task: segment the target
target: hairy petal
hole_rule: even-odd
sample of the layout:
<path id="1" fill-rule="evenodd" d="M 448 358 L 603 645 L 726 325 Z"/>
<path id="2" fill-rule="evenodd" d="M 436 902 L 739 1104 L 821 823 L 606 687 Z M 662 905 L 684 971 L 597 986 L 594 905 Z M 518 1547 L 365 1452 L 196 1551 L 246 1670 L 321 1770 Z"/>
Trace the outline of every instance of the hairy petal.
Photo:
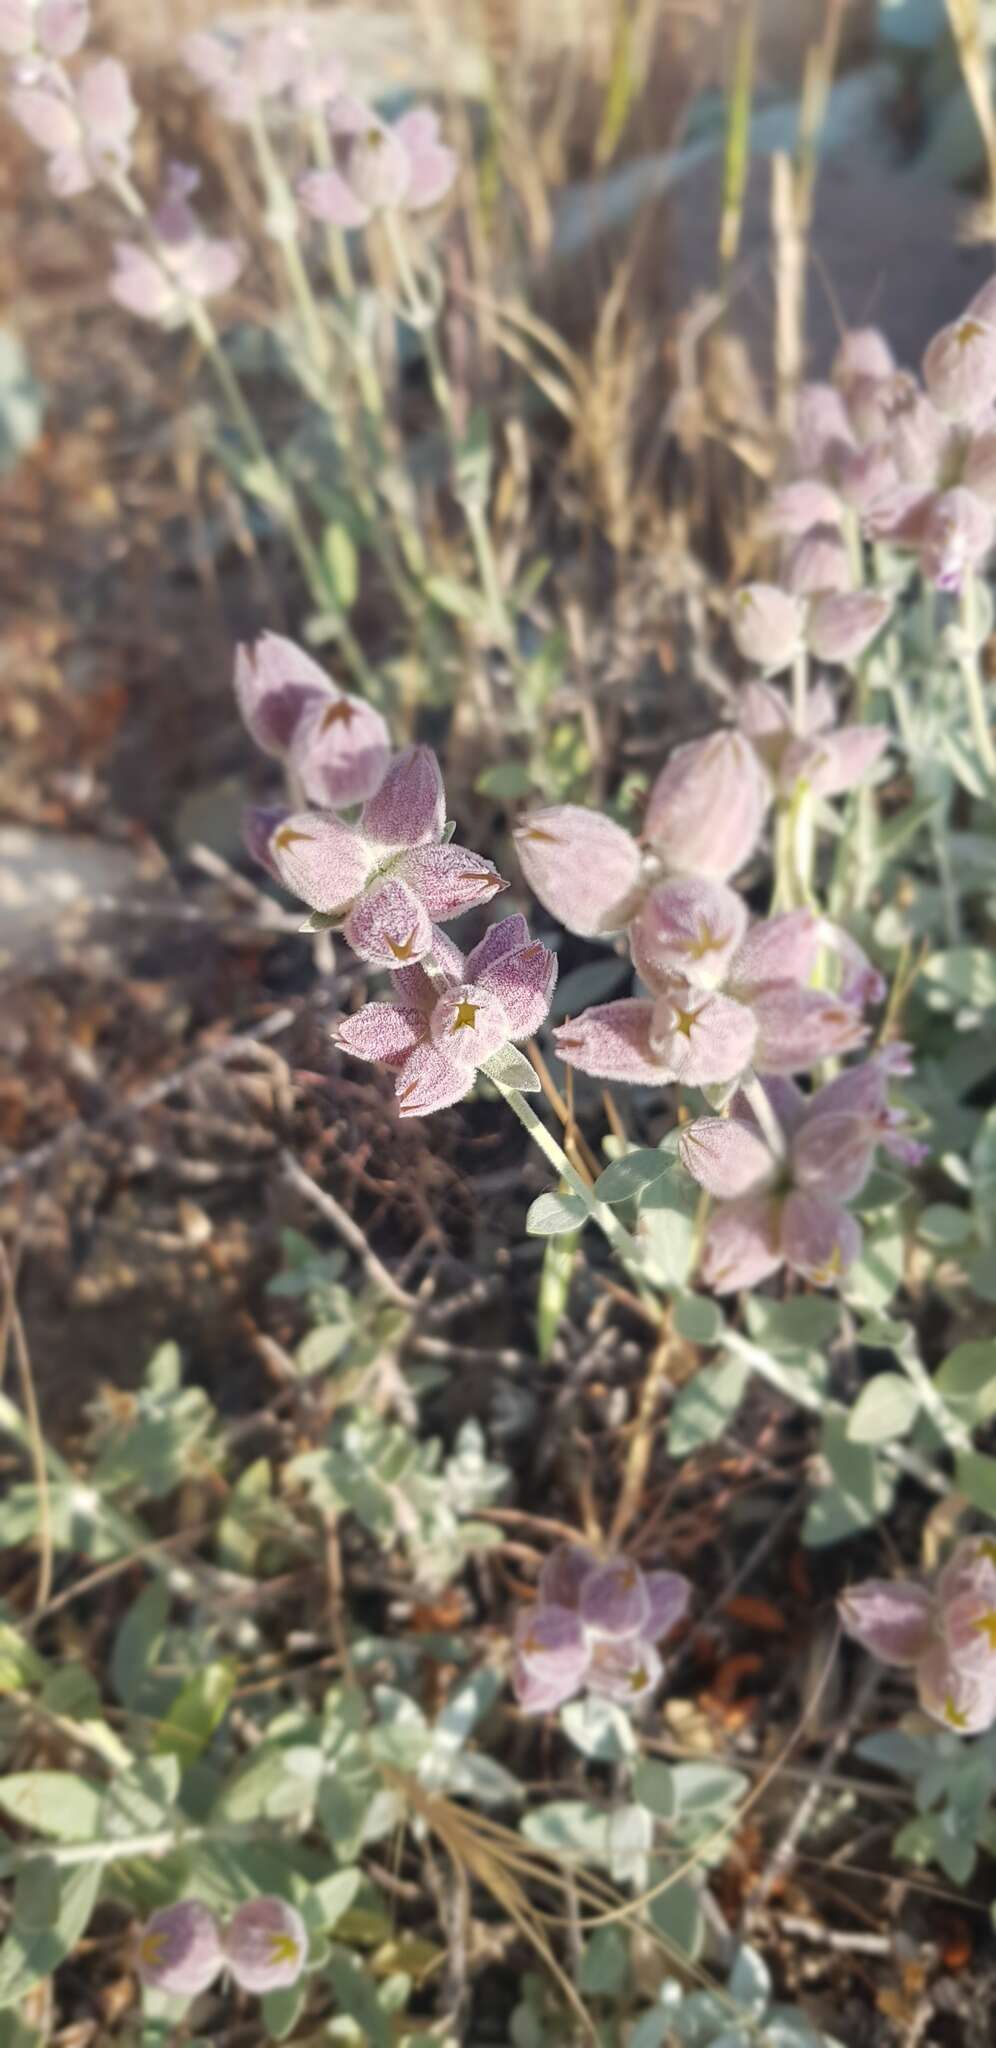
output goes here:
<path id="1" fill-rule="evenodd" d="M 655 1643 L 670 1634 L 683 1618 L 690 1602 L 692 1590 L 691 1582 L 681 1574 L 665 1570 L 644 1573 L 644 1583 L 649 1605 L 649 1613 L 641 1631 L 645 1641 Z"/>
<path id="2" fill-rule="evenodd" d="M 466 979 L 476 979 L 499 960 L 528 946 L 530 942 L 529 926 L 525 917 L 517 913 L 491 923 L 483 937 L 466 957 Z"/>
<path id="3" fill-rule="evenodd" d="M 431 1037 L 449 1060 L 475 1068 L 482 1064 L 510 1038 L 509 1021 L 501 1003 L 487 988 L 470 982 L 459 984 L 439 998 L 433 1009 L 430 1020 Z"/>
<path id="4" fill-rule="evenodd" d="M 642 1572 L 633 1561 L 621 1556 L 598 1566 L 587 1574 L 581 1588 L 579 1603 L 581 1618 L 586 1627 L 598 1635 L 619 1638 L 642 1635 L 650 1616 L 650 1604 Z"/>
<path id="5" fill-rule="evenodd" d="M 942 328 L 928 345 L 923 361 L 924 379 L 931 402 L 947 418 L 960 422 L 971 422 L 989 410 L 996 395 L 996 327 L 970 312 L 959 320 Z"/>
<path id="6" fill-rule="evenodd" d="M 839 1203 L 796 1189 L 785 1200 L 782 1222 L 782 1241 L 785 1260 L 791 1268 L 818 1287 L 834 1287 L 859 1257 L 862 1244 L 862 1233 L 855 1219 Z"/>
<path id="7" fill-rule="evenodd" d="M 736 953 L 730 968 L 729 983 L 742 996 L 774 982 L 806 982 L 816 966 L 820 950 L 820 924 L 813 912 L 804 909 L 784 913 L 755 924 Z"/>
<path id="8" fill-rule="evenodd" d="M 701 1266 L 701 1277 L 704 1284 L 720 1294 L 755 1287 L 783 1264 L 781 1244 L 781 1204 L 773 1195 L 759 1194 L 724 1204 L 716 1210 L 708 1226 Z"/>
<path id="9" fill-rule="evenodd" d="M 845 1632 L 884 1663 L 898 1667 L 913 1668 L 930 1643 L 933 1608 L 931 1594 L 914 1581 L 869 1579 L 849 1588 L 838 1599 L 837 1610 Z"/>
<path id="10" fill-rule="evenodd" d="M 774 1176 L 776 1167 L 768 1147 L 757 1127 L 734 1117 L 703 1117 L 683 1127 L 679 1139 L 679 1154 L 686 1169 L 700 1186 L 717 1199 L 729 1201 L 764 1187 Z"/>
<path id="11" fill-rule="evenodd" d="M 588 1691 L 630 1708 L 637 1708 L 650 1698 L 661 1678 L 663 1669 L 660 1657 L 651 1643 L 642 1637 L 620 1639 L 602 1638 L 593 1644 L 587 1678 Z"/>
<path id="12" fill-rule="evenodd" d="M 559 1027 L 554 1036 L 555 1050 L 565 1063 L 595 1078 L 659 1086 L 670 1077 L 651 1047 L 651 1026 L 654 1006 L 649 1000 L 625 999 L 589 1008 L 581 1017 Z"/>
<path id="13" fill-rule="evenodd" d="M 599 1561 L 594 1552 L 580 1543 L 561 1543 L 550 1553 L 541 1570 L 538 1585 L 540 1603 L 575 1609 L 579 1607 L 582 1587 L 589 1573 L 599 1568 Z"/>
<path id="14" fill-rule="evenodd" d="M 343 229 L 354 229 L 364 226 L 371 218 L 372 208 L 355 194 L 347 180 L 336 168 L 330 168 L 307 173 L 297 183 L 297 194 L 304 211 L 313 217 Z"/>
<path id="15" fill-rule="evenodd" d="M 771 984 L 752 993 L 751 1006 L 757 1030 L 756 1069 L 761 1074 L 786 1075 L 806 1071 L 826 1058 L 858 1049 L 865 1042 L 869 1030 L 857 1009 L 827 991 L 794 987 L 787 984 Z"/>
<path id="16" fill-rule="evenodd" d="M 354 1014 L 341 1020 L 334 1031 L 334 1041 L 341 1050 L 359 1058 L 399 1069 L 411 1053 L 427 1036 L 426 1017 L 420 1009 L 405 1008 L 388 1003 L 369 1002 Z"/>
<path id="17" fill-rule="evenodd" d="M 406 1119 L 429 1114 L 458 1102 L 468 1093 L 473 1084 L 474 1070 L 470 1065 L 453 1060 L 437 1045 L 419 1046 L 410 1056 L 399 1073 L 395 1091 L 401 1118 Z"/>
<path id="18" fill-rule="evenodd" d="M 328 814 L 304 811 L 291 814 L 274 832 L 269 843 L 269 857 L 285 887 L 317 911 L 333 915 L 345 912 L 364 888 L 371 866 L 369 849 L 353 830 Z"/>
<path id="19" fill-rule="evenodd" d="M 868 1119 L 851 1111 L 809 1116 L 792 1143 L 792 1173 L 800 1188 L 838 1201 L 849 1201 L 864 1187 L 873 1162 L 878 1133 Z"/>
<path id="20" fill-rule="evenodd" d="M 292 641 L 267 631 L 254 644 L 237 646 L 235 661 L 234 688 L 239 710 L 252 739 L 265 751 L 278 756 L 287 753 L 305 709 L 332 698 L 332 687 L 322 668 Z"/>
<path id="21" fill-rule="evenodd" d="M 951 1731 L 967 1736 L 981 1733 L 988 1729 L 996 1718 L 996 1679 L 988 1673 L 965 1673 L 959 1670 L 943 1640 L 932 1642 L 915 1667 L 919 1703 L 924 1711 Z"/>
<path id="22" fill-rule="evenodd" d="M 489 901 L 508 886 L 490 860 L 451 842 L 445 845 L 424 845 L 413 848 L 399 863 L 397 871 L 424 905 L 432 921 L 443 923 Z"/>
<path id="23" fill-rule="evenodd" d="M 391 970 L 411 965 L 425 956 L 432 948 L 432 922 L 423 904 L 403 880 L 392 876 L 372 884 L 359 899 L 343 926 L 344 938 L 360 958 Z"/>
<path id="24" fill-rule="evenodd" d="M 376 793 L 365 803 L 361 816 L 361 829 L 368 838 L 390 848 L 413 848 L 440 840 L 445 822 L 445 798 L 439 762 L 430 748 L 420 745 L 405 750 L 391 762 Z"/>
<path id="25" fill-rule="evenodd" d="M 515 1632 L 516 1654 L 523 1673 L 531 1679 L 542 1694 L 542 1704 L 546 1709 L 570 1699 L 584 1681 L 589 1659 L 587 1639 L 579 1615 L 574 1609 L 552 1604 L 538 1604 L 517 1617 Z M 516 1689 L 521 1705 L 527 1703 L 517 1681 Z"/>
<path id="26" fill-rule="evenodd" d="M 626 830 L 601 813 L 573 805 L 558 805 L 533 812 L 515 828 L 514 839 L 526 881 L 544 907 L 573 933 L 583 936 L 594 936 L 620 930 L 631 915 L 643 863 L 638 845 Z"/>
<path id="27" fill-rule="evenodd" d="M 807 625 L 807 639 L 810 651 L 817 659 L 828 663 L 848 665 L 858 660 L 876 637 L 892 613 L 892 600 L 880 593 L 844 591 L 815 596 L 811 605 Z"/>
<path id="28" fill-rule="evenodd" d="M 515 1042 L 533 1036 L 547 1017 L 558 971 L 557 957 L 540 943 L 535 942 L 499 958 L 477 974 L 478 983 L 497 997 L 507 1018 L 510 1038 Z"/>
<path id="29" fill-rule="evenodd" d="M 789 666 L 804 646 L 806 617 L 804 607 L 797 598 L 775 584 L 756 582 L 741 586 L 733 597 L 730 614 L 731 631 L 739 652 L 747 660 L 770 672 L 776 672 Z"/>
<path id="30" fill-rule="evenodd" d="M 221 1943 L 221 1931 L 213 1913 L 198 1900 L 183 1900 L 154 1912 L 148 1920 L 138 1941 L 135 1960 L 138 1974 L 143 1984 L 167 1994 L 192 1998 L 202 1993 L 218 1974 L 225 1960 Z"/>

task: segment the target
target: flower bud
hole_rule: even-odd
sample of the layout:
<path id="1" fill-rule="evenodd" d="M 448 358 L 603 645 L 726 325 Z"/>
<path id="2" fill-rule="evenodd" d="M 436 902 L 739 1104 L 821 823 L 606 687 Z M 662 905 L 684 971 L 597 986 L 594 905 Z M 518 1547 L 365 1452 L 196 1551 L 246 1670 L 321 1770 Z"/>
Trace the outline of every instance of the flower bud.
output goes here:
<path id="1" fill-rule="evenodd" d="M 865 1185 L 874 1159 L 878 1133 L 868 1120 L 856 1113 L 843 1111 L 833 1114 L 811 1114 L 793 1141 L 791 1169 L 798 1187 L 838 1201 L 852 1200 Z"/>
<path id="2" fill-rule="evenodd" d="M 913 1668 L 930 1644 L 933 1605 L 930 1593 L 916 1582 L 869 1579 L 849 1588 L 839 1599 L 837 1605 L 841 1623 L 847 1634 L 884 1663 L 903 1668 Z"/>
<path id="3" fill-rule="evenodd" d="M 287 753 L 306 708 L 335 702 L 329 680 L 318 664 L 292 641 L 271 632 L 264 632 L 253 645 L 239 645 L 236 651 L 234 689 L 241 716 L 253 740 L 265 752 L 279 756 Z M 310 800 L 323 802 L 321 795 Z"/>
<path id="4" fill-rule="evenodd" d="M 646 899 L 630 930 L 630 943 L 634 965 L 643 982 L 650 988 L 661 988 L 676 975 L 703 987 L 715 987 L 723 982 L 731 959 L 746 934 L 748 919 L 747 907 L 733 889 L 721 882 L 678 877 L 657 886 Z"/>
<path id="5" fill-rule="evenodd" d="M 857 377 L 884 379 L 891 377 L 896 369 L 895 359 L 890 345 L 880 330 L 871 326 L 845 331 L 834 359 L 831 373 L 834 385 L 845 391 Z"/>
<path id="6" fill-rule="evenodd" d="M 774 1177 L 776 1166 L 767 1144 L 757 1127 L 734 1116 L 698 1118 L 682 1128 L 679 1139 L 679 1155 L 686 1169 L 699 1186 L 716 1199 L 728 1201 L 757 1191 Z"/>
<path id="7" fill-rule="evenodd" d="M 484 986 L 500 1003 L 507 1022 L 507 1037 L 514 1042 L 531 1037 L 547 1018 L 557 977 L 558 962 L 551 950 L 536 942 L 530 942 L 524 919 L 515 916 L 491 928 L 491 932 L 466 958 L 466 978 Z M 501 942 L 502 925 L 512 928 L 507 945 Z"/>
<path id="8" fill-rule="evenodd" d="M 802 606 L 784 590 L 773 584 L 754 582 L 741 587 L 733 596 L 730 614 L 731 630 L 738 650 L 744 659 L 756 663 L 770 673 L 788 667 L 804 645 L 805 614 Z"/>
<path id="9" fill-rule="evenodd" d="M 996 328 L 969 313 L 960 320 L 941 329 L 929 344 L 923 360 L 923 376 L 931 401 L 943 415 L 956 421 L 972 421 L 988 410 L 996 396 Z"/>
<path id="10" fill-rule="evenodd" d="M 742 733 L 728 728 L 676 749 L 651 787 L 644 828 L 648 842 L 672 872 L 725 880 L 745 864 L 758 843 L 769 798 L 767 781 L 751 745 Z"/>
<path id="11" fill-rule="evenodd" d="M 810 651 L 821 661 L 849 666 L 863 655 L 891 615 L 892 601 L 881 593 L 852 591 L 816 596 L 811 607 L 807 635 Z"/>
<path id="12" fill-rule="evenodd" d="M 840 592 L 850 590 L 853 580 L 849 553 L 837 527 L 824 526 L 815 528 L 795 542 L 786 553 L 784 568 L 785 588 L 797 598 L 813 596 L 828 592 Z"/>
<path id="13" fill-rule="evenodd" d="M 307 1959 L 308 1939 L 302 1916 L 289 1904 L 277 1897 L 263 1896 L 247 1902 L 236 1910 L 223 1934 L 225 1957 L 236 1983 L 245 1991 L 261 1994 L 288 1987 L 300 1978 Z"/>
<path id="14" fill-rule="evenodd" d="M 305 705 L 291 740 L 291 762 L 307 801 L 336 810 L 361 803 L 373 796 L 382 783 L 391 755 L 390 735 L 386 723 L 376 710 L 354 695 L 333 690 Z"/>
<path id="15" fill-rule="evenodd" d="M 527 816 L 514 830 L 515 843 L 526 880 L 542 905 L 570 931 L 581 936 L 595 936 L 620 930 L 631 915 L 640 881 L 642 862 L 639 848 L 629 832 L 601 813 L 571 804 L 544 808 Z"/>
<path id="16" fill-rule="evenodd" d="M 956 592 L 961 590 L 966 576 L 983 561 L 991 549 L 996 529 L 996 515 L 991 507 L 964 487 L 957 487 L 933 497 L 920 525 L 918 554 L 923 575 L 943 591 Z"/>
<path id="17" fill-rule="evenodd" d="M 797 473 L 806 477 L 814 475 L 833 476 L 837 462 L 855 443 L 855 436 L 842 395 L 829 384 L 814 383 L 802 387 L 798 395 L 793 440 L 793 457 Z"/>
<path id="18" fill-rule="evenodd" d="M 146 1924 L 137 1946 L 136 1967 L 142 1983 L 148 1987 L 172 1995 L 193 1998 L 202 1993 L 218 1974 L 224 1961 L 220 1931 L 215 1916 L 197 1900 L 185 1900 L 153 1912 Z"/>
<path id="19" fill-rule="evenodd" d="M 284 886 L 315 910 L 334 917 L 345 913 L 364 887 L 371 869 L 371 851 L 353 830 L 336 819 L 322 813 L 302 811 L 288 816 L 271 836 L 267 854 Z"/>

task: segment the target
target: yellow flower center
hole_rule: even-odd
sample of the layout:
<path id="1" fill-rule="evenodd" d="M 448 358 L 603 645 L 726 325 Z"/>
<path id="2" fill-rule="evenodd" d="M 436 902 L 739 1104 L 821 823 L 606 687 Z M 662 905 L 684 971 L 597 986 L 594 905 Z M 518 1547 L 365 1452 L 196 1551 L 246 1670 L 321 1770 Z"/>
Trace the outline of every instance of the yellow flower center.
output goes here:
<path id="1" fill-rule="evenodd" d="M 145 1934 L 139 1945 L 139 1958 L 146 1967 L 155 1968 L 160 1964 L 166 1944 L 166 1934 L 162 1931 L 152 1931 Z"/>
<path id="2" fill-rule="evenodd" d="M 283 1964 L 296 1964 L 300 1947 L 294 1937 L 289 1932 L 275 1932 L 270 1935 L 270 1961 L 272 1965 Z"/>
<path id="3" fill-rule="evenodd" d="M 414 947 L 416 928 L 414 926 L 404 941 L 397 942 L 389 937 L 387 943 L 395 958 L 402 962 L 411 959 Z"/>
<path id="4" fill-rule="evenodd" d="M 457 1006 L 455 1018 L 451 1028 L 451 1033 L 455 1033 L 464 1028 L 475 1028 L 479 1007 L 467 1001 L 461 1000 Z"/>
<path id="5" fill-rule="evenodd" d="M 297 841 L 308 842 L 313 835 L 295 829 L 289 826 L 284 826 L 275 834 L 274 845 L 282 849 L 288 848 Z"/>
<path id="6" fill-rule="evenodd" d="M 338 723 L 343 723 L 348 727 L 358 715 L 356 707 L 346 697 L 342 697 L 329 705 L 322 718 L 320 731 L 324 733 Z"/>
<path id="7" fill-rule="evenodd" d="M 971 1625 L 974 1632 L 987 1636 L 990 1651 L 996 1653 L 996 1610 L 989 1610 L 975 1621 Z"/>
<path id="8" fill-rule="evenodd" d="M 960 1730 L 965 1728 L 967 1724 L 967 1717 L 964 1712 L 958 1709 L 952 1696 L 949 1694 L 946 1698 L 943 1711 L 944 1717 L 952 1727 Z"/>

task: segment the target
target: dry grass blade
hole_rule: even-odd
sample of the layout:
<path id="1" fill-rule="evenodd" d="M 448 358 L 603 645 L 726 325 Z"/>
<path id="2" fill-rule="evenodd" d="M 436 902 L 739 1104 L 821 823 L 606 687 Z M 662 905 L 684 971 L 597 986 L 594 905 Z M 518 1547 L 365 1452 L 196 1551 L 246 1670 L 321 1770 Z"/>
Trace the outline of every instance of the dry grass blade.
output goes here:
<path id="1" fill-rule="evenodd" d="M 988 199 L 988 220 L 983 223 L 987 237 L 996 240 L 996 112 L 993 105 L 990 61 L 982 19 L 981 0 L 947 0 L 948 15 L 966 88 L 981 132 L 987 161 Z"/>
<path id="2" fill-rule="evenodd" d="M 38 1500 L 38 1536 L 39 1568 L 33 1608 L 38 1612 L 46 1607 L 51 1594 L 54 1555 L 49 1484 L 44 1437 L 36 1395 L 31 1359 L 22 1321 L 17 1305 L 15 1276 L 6 1245 L 0 1238 L 0 1281 L 4 1293 L 3 1325 L 13 1348 L 23 1400 L 27 1437 Z"/>

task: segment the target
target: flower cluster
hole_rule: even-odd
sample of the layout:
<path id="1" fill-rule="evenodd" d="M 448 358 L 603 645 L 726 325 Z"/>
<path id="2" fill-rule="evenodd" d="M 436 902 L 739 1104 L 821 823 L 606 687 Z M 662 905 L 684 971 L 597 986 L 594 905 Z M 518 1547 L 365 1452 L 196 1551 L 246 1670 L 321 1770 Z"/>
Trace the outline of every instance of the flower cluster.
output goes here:
<path id="1" fill-rule="evenodd" d="M 879 1146 L 909 1164 L 922 1157 L 920 1148 L 904 1132 L 905 1112 L 888 1104 L 890 1077 L 910 1071 L 905 1047 L 893 1046 L 835 1078 L 807 1098 L 789 1079 L 775 1078 L 764 1083 L 768 1119 L 764 1129 L 744 1095 L 735 1096 L 728 1117 L 700 1117 L 683 1128 L 679 1140 L 680 1156 L 689 1173 L 717 1203 L 708 1224 L 701 1268 L 702 1280 L 719 1293 L 755 1286 L 784 1265 L 817 1287 L 831 1286 L 843 1276 L 861 1253 L 861 1228 L 846 1206 L 865 1186 Z"/>
<path id="2" fill-rule="evenodd" d="M 437 204 L 452 188 L 459 164 L 454 151 L 441 142 L 438 119 L 430 109 L 412 109 L 391 125 L 381 120 L 368 105 L 349 95 L 341 94 L 328 109 L 328 127 L 335 160 L 328 169 L 316 171 L 302 179 L 297 190 L 305 210 L 317 218 L 346 229 L 362 227 L 385 209 L 419 213 Z"/>
<path id="3" fill-rule="evenodd" d="M 656 1645 L 676 1627 L 686 1610 L 692 1589 L 686 1577 L 669 1571 L 645 1572 L 633 1561 L 622 1556 L 603 1561 L 581 1545 L 563 1544 L 551 1554 L 540 1575 L 537 1603 L 518 1616 L 515 1629 L 514 1689 L 521 1707 L 532 1712 L 550 1711 L 584 1690 L 632 1708 L 645 1703 L 661 1679 L 663 1667 Z"/>
<path id="4" fill-rule="evenodd" d="M 558 967 L 553 953 L 531 940 L 521 915 L 496 922 L 466 957 L 438 927 L 483 904 L 507 886 L 490 861 L 449 840 L 440 766 L 430 749 L 418 745 L 392 758 L 387 728 L 379 714 L 357 697 L 336 689 L 309 656 L 279 635 L 268 634 L 236 654 L 235 690 L 247 727 L 260 747 L 283 760 L 289 783 L 315 809 L 255 809 L 247 815 L 246 842 L 262 865 L 341 934 L 359 958 L 392 972 L 394 1001 L 369 1003 L 338 1025 L 337 1042 L 347 1053 L 385 1065 L 396 1074 L 400 1115 L 420 1116 L 453 1103 L 469 1093 L 476 1072 L 503 1046 L 532 1036 L 547 1016 Z"/>
<path id="5" fill-rule="evenodd" d="M 228 290 L 241 272 L 244 254 L 235 242 L 207 234 L 189 201 L 200 182 L 200 174 L 193 168 L 176 162 L 168 167 L 163 195 L 151 218 L 157 254 L 138 242 L 123 239 L 114 243 L 114 268 L 108 285 L 112 298 L 136 316 L 170 327 L 185 318 L 185 300 L 214 297 Z"/>
<path id="6" fill-rule="evenodd" d="M 89 60 L 73 78 L 59 59 L 76 53 L 89 26 L 86 11 L 57 5 L 33 16 L 37 41 L 31 53 L 18 58 L 7 102 L 17 122 L 45 154 L 49 186 L 59 198 L 76 197 L 115 172 L 126 172 L 131 162 L 132 140 L 138 117 L 126 70 L 115 57 Z M 10 46 L 0 25 L 0 49 Z"/>
<path id="7" fill-rule="evenodd" d="M 768 513 L 768 529 L 782 540 L 784 592 L 758 585 L 734 599 L 734 627 L 749 658 L 776 669 L 792 659 L 793 634 L 815 631 L 818 652 L 820 606 L 830 606 L 831 635 L 835 629 L 831 597 L 820 597 L 803 626 L 791 597 L 800 590 L 796 566 L 819 538 L 825 548 L 836 547 L 841 579 L 824 588 L 847 593 L 847 528 L 915 553 L 924 578 L 943 591 L 959 591 L 966 576 L 985 561 L 996 533 L 996 279 L 981 289 L 959 319 L 939 330 L 925 352 L 921 380 L 898 368 L 885 338 L 872 328 L 845 335 L 829 383 L 809 385 L 801 394 L 793 452 L 795 478 L 775 493 Z M 868 592 L 850 595 L 855 623 L 859 597 L 871 629 L 873 615 Z M 825 659 L 853 659 L 855 655 L 825 652 Z"/>
<path id="8" fill-rule="evenodd" d="M 967 1736 L 985 1731 L 996 1721 L 996 1543 L 990 1538 L 979 1536 L 963 1540 L 933 1582 L 869 1580 L 850 1588 L 838 1604 L 844 1630 L 884 1663 L 913 1671 L 919 1702 L 926 1713 L 947 1727 Z"/>
<path id="9" fill-rule="evenodd" d="M 306 1964 L 308 1948 L 306 1928 L 300 1914 L 281 1898 L 266 1895 L 244 1903 L 224 1925 L 198 1900 L 185 1900 L 153 1912 L 138 1940 L 135 1966 L 144 1985 L 164 1993 L 191 1998 L 201 1994 L 226 1967 L 242 1990 L 262 1994 L 295 1984 Z"/>

